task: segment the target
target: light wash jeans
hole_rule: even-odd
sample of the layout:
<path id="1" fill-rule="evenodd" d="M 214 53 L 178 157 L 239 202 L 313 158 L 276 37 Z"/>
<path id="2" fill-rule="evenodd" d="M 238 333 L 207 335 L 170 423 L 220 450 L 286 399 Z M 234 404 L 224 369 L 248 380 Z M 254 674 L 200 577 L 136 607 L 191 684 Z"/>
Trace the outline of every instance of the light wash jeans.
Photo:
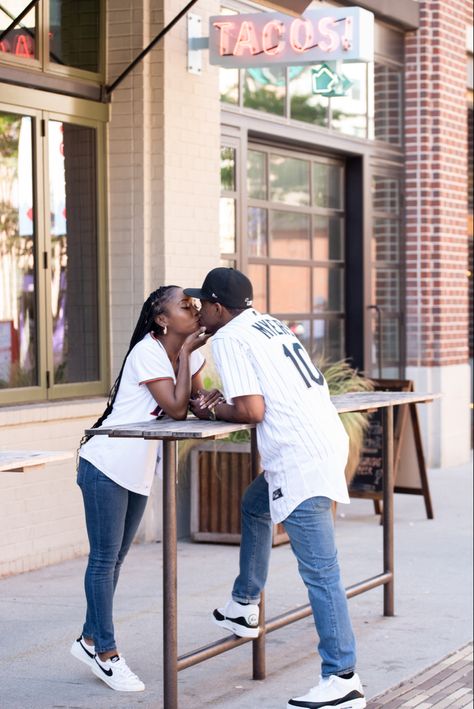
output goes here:
<path id="1" fill-rule="evenodd" d="M 86 637 L 93 638 L 96 652 L 103 653 L 116 648 L 113 620 L 113 598 L 122 563 L 130 547 L 142 517 L 148 498 L 128 490 L 114 482 L 87 460 L 80 458 L 77 480 L 83 496 L 90 553 L 84 581 L 87 604 L 86 618 L 82 633 Z"/>
<path id="2" fill-rule="evenodd" d="M 299 573 L 306 586 L 319 638 L 318 648 L 321 659 L 321 673 L 324 678 L 332 674 L 340 675 L 354 671 L 356 662 L 355 641 L 349 616 L 346 596 L 341 580 L 335 543 L 331 501 L 325 497 L 312 497 L 300 504 L 283 522 L 298 563 Z M 268 485 L 262 473 L 246 490 L 242 499 L 241 518 L 242 533 L 240 552 L 240 573 L 234 583 L 232 594 L 233 600 L 247 603 L 258 603 L 267 578 L 272 541 L 272 525 L 269 508 Z"/>

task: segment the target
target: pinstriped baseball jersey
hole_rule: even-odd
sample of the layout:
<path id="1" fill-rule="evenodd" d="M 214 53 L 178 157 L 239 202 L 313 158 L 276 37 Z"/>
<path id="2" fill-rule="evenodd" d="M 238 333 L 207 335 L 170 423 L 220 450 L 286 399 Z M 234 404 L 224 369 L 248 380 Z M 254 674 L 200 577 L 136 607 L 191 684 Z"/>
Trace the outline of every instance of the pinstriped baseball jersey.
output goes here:
<path id="1" fill-rule="evenodd" d="M 225 397 L 230 404 L 235 397 L 258 394 L 265 399 L 265 413 L 263 421 L 257 425 L 258 446 L 269 489 L 271 516 L 275 523 L 283 520 L 303 501 L 314 496 L 324 496 L 342 503 L 349 502 L 344 472 L 348 451 L 348 437 L 330 398 L 327 385 L 321 372 L 312 364 L 308 354 L 296 337 L 283 323 L 269 315 L 249 309 L 234 318 L 214 335 L 212 343 L 213 356 L 222 380 Z"/>

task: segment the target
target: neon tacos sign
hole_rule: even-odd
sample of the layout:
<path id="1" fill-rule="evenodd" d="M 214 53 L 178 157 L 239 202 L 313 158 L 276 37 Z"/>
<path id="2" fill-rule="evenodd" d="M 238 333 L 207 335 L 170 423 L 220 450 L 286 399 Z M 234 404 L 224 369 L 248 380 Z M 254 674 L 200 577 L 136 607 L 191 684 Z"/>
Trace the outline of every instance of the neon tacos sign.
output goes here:
<path id="1" fill-rule="evenodd" d="M 336 61 L 368 62 L 373 60 L 373 14 L 360 8 L 326 8 L 308 11 L 303 16 L 294 18 L 280 13 L 257 13 L 238 15 L 215 16 L 210 18 L 209 42 L 210 56 L 210 63 L 226 67 L 255 67 L 279 64 L 286 65 L 314 64 L 323 60 Z"/>

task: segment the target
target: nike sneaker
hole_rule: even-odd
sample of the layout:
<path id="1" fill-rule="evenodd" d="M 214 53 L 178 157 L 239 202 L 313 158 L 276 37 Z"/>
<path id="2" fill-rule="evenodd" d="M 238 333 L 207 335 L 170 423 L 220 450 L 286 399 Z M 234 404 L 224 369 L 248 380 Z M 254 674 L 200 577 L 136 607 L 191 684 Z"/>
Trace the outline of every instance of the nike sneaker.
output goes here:
<path id="1" fill-rule="evenodd" d="M 93 666 L 94 662 L 95 654 L 95 650 L 94 646 L 89 646 L 83 639 L 82 634 L 79 638 L 74 641 L 70 649 L 71 654 L 77 659 L 89 666 Z"/>
<path id="2" fill-rule="evenodd" d="M 108 686 L 117 691 L 134 692 L 143 691 L 145 687 L 144 683 L 130 670 L 123 656 L 117 655 L 103 661 L 96 655 L 91 669 L 95 676 L 105 682 Z"/>
<path id="3" fill-rule="evenodd" d="M 225 628 L 229 630 L 239 637 L 256 638 L 259 634 L 259 629 L 258 625 L 259 619 L 259 607 L 255 604 L 251 604 L 243 605 L 230 599 L 223 608 L 215 609 L 212 616 L 213 622 L 220 627 Z"/>
<path id="4" fill-rule="evenodd" d="M 334 675 L 324 678 L 320 677 L 320 681 L 318 685 L 314 687 L 305 695 L 288 700 L 287 709 L 293 709 L 297 708 L 308 709 L 364 709 L 366 705 L 363 689 L 358 675 L 355 672 L 352 677 L 347 679 Z"/>

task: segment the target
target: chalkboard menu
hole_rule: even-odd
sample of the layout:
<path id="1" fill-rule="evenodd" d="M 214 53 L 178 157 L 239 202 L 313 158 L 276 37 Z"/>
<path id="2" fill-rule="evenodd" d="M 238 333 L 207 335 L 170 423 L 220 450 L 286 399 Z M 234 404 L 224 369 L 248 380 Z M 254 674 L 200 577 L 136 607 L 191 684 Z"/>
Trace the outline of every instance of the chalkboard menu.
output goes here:
<path id="1" fill-rule="evenodd" d="M 365 435 L 364 445 L 362 451 L 358 468 L 350 484 L 350 492 L 360 491 L 361 492 L 382 492 L 383 488 L 383 442 L 382 411 L 379 409 L 370 416 L 369 425 Z"/>
<path id="2" fill-rule="evenodd" d="M 358 469 L 349 486 L 349 493 L 354 497 L 363 496 L 381 498 L 383 491 L 383 433 L 382 418 L 383 414 L 381 409 L 378 409 L 370 415 L 368 427 L 366 431 Z M 413 383 L 409 380 L 381 380 L 374 380 L 374 390 L 379 391 L 413 391 Z M 394 407 L 394 445 L 397 449 L 400 439 L 406 414 L 405 407 Z"/>

